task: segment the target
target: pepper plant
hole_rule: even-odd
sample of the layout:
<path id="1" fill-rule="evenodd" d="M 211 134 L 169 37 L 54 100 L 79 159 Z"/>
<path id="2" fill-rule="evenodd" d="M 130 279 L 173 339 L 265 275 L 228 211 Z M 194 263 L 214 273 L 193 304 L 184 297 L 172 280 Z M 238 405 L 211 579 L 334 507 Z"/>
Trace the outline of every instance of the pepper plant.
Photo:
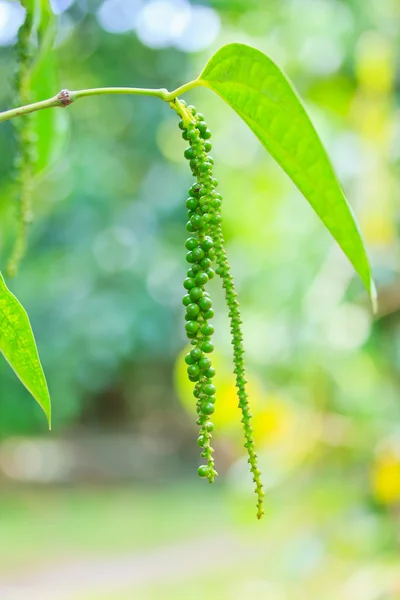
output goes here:
<path id="1" fill-rule="evenodd" d="M 264 493 L 253 436 L 245 368 L 239 303 L 225 247 L 222 220 L 223 199 L 215 176 L 218 170 L 211 155 L 211 134 L 203 114 L 182 99 L 183 95 L 200 86 L 207 88 L 221 97 L 245 122 L 302 193 L 348 258 L 363 282 L 375 308 L 376 294 L 370 266 L 358 225 L 322 144 L 293 85 L 276 64 L 262 52 L 244 44 L 232 43 L 221 48 L 214 54 L 198 77 L 171 92 L 166 89 L 116 88 L 101 88 L 72 91 L 64 89 L 52 97 L 36 101 L 35 76 L 39 62 L 52 60 L 51 50 L 55 29 L 54 18 L 47 0 L 24 0 L 25 20 L 19 31 L 16 47 L 18 70 L 15 77 L 16 108 L 0 113 L 0 122 L 13 119 L 19 151 L 15 164 L 15 176 L 18 189 L 18 226 L 15 246 L 7 267 L 8 276 L 15 275 L 26 250 L 28 227 L 31 217 L 30 197 L 36 160 L 35 118 L 41 115 L 51 115 L 54 109 L 63 109 L 81 99 L 106 94 L 143 95 L 157 97 L 177 114 L 182 135 L 188 146 L 184 152 L 194 178 L 186 203 L 188 237 L 185 244 L 188 269 L 184 283 L 185 330 L 192 347 L 185 357 L 188 376 L 193 383 L 193 395 L 197 408 L 199 435 L 197 442 L 204 462 L 199 467 L 198 474 L 212 483 L 216 475 L 211 439 L 214 426 L 211 418 L 216 408 L 217 391 L 213 382 L 215 372 L 212 361 L 213 316 L 212 299 L 206 289 L 209 280 L 217 276 L 221 278 L 230 319 L 237 393 L 249 465 L 253 478 L 257 500 L 257 517 L 262 517 Z M 50 396 L 27 314 L 8 288 L 0 273 L 0 350 L 21 381 L 44 410 L 50 426 L 51 420 Z M 251 197 L 245 201 L 251 206 Z"/>

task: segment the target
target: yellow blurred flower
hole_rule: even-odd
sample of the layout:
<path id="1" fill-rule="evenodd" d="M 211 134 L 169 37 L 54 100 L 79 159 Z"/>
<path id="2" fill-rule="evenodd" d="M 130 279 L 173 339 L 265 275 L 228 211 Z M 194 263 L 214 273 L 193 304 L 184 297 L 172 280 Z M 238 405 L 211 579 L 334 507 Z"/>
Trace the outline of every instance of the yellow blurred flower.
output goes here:
<path id="1" fill-rule="evenodd" d="M 387 504 L 392 504 L 397 503 L 400 499 L 400 456 L 392 449 L 388 448 L 383 452 L 379 454 L 372 469 L 372 486 L 375 497 L 382 503 Z"/>

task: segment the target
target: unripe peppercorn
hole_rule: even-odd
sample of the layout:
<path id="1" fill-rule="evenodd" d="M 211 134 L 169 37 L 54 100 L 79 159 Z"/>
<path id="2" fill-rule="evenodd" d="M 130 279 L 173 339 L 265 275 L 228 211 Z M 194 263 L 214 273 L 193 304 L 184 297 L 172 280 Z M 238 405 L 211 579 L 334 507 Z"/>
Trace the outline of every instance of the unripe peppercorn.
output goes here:
<path id="1" fill-rule="evenodd" d="M 208 275 L 204 272 L 200 272 L 196 275 L 195 280 L 195 285 L 200 286 L 205 286 L 208 281 Z"/>
<path id="2" fill-rule="evenodd" d="M 193 159 L 194 157 L 194 152 L 192 148 L 190 147 L 188 147 L 184 152 L 184 157 L 188 160 Z"/>
<path id="3" fill-rule="evenodd" d="M 212 239 L 208 236 L 201 242 L 201 249 L 205 252 L 207 252 L 213 248 L 214 244 Z"/>
<path id="4" fill-rule="evenodd" d="M 211 415 L 214 413 L 215 409 L 215 407 L 213 403 L 209 402 L 205 404 L 204 405 L 202 408 L 202 412 L 206 415 Z"/>
<path id="5" fill-rule="evenodd" d="M 198 377 L 200 373 L 200 369 L 198 365 L 194 364 L 190 365 L 189 365 L 187 369 L 188 375 L 191 377 Z"/>
<path id="6" fill-rule="evenodd" d="M 191 302 L 191 298 L 190 298 L 189 294 L 187 294 L 183 297 L 182 302 L 184 306 L 188 306 Z"/>
<path id="7" fill-rule="evenodd" d="M 199 368 L 203 371 L 207 371 L 210 369 L 211 365 L 211 360 L 207 357 L 203 357 L 205 358 L 200 359 L 199 364 Z"/>
<path id="8" fill-rule="evenodd" d="M 203 389 L 205 394 L 209 396 L 210 396 L 214 395 L 216 391 L 216 387 L 212 384 L 206 384 Z"/>
<path id="9" fill-rule="evenodd" d="M 197 247 L 192 251 L 193 253 L 193 258 L 195 262 L 199 262 L 204 258 L 205 254 L 202 248 Z"/>
<path id="10" fill-rule="evenodd" d="M 212 353 L 214 349 L 214 345 L 209 341 L 204 341 L 201 346 L 202 351 L 206 353 Z M 197 323 L 196 324 L 197 326 Z"/>
<path id="11" fill-rule="evenodd" d="M 209 470 L 207 465 L 201 465 L 198 469 L 198 475 L 203 478 L 206 478 L 208 475 Z"/>
<path id="12" fill-rule="evenodd" d="M 199 304 L 200 308 L 202 311 L 206 311 L 210 309 L 212 305 L 212 303 L 211 299 L 205 296 L 199 300 Z"/>
<path id="13" fill-rule="evenodd" d="M 195 321 L 188 321 L 185 326 L 187 333 L 192 334 L 196 333 L 198 329 L 199 326 L 197 322 Z"/>
<path id="14" fill-rule="evenodd" d="M 189 210 L 194 210 L 197 208 L 198 204 L 198 202 L 196 198 L 191 197 L 186 200 L 186 208 Z"/>
<path id="15" fill-rule="evenodd" d="M 195 287 L 190 290 L 189 294 L 192 301 L 195 302 L 198 300 L 199 300 L 199 305 L 201 309 L 201 305 L 200 303 L 202 300 L 203 292 L 200 287 Z"/>
<path id="16" fill-rule="evenodd" d="M 208 323 L 201 326 L 201 332 L 204 336 L 208 337 L 212 335 L 214 332 L 214 328 L 210 323 L 209 325 Z"/>
<path id="17" fill-rule="evenodd" d="M 195 287 L 195 280 L 192 278 L 189 277 L 184 280 L 183 285 L 185 289 L 190 290 L 194 287 Z"/>
<path id="18" fill-rule="evenodd" d="M 196 347 L 191 350 L 190 355 L 193 361 L 196 362 L 200 361 L 203 357 L 204 356 L 202 351 L 201 349 Z"/>
<path id="19" fill-rule="evenodd" d="M 189 353 L 185 355 L 185 360 L 186 364 L 190 365 L 194 362 L 190 353 Z"/>
<path id="20" fill-rule="evenodd" d="M 191 317 L 192 318 L 196 317 L 200 312 L 200 307 L 195 303 L 190 303 L 187 307 L 186 311 L 187 315 Z M 190 295 L 189 298 L 190 300 Z"/>

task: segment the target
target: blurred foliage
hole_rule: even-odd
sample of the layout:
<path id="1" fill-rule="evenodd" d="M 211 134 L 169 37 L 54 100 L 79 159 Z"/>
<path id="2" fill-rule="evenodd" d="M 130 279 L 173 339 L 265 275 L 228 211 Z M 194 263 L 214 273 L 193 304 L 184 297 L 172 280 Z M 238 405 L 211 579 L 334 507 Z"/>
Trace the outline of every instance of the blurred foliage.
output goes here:
<path id="1" fill-rule="evenodd" d="M 291 0 L 271 1 L 217 0 L 206 3 L 218 12 L 222 28 L 210 45 L 200 52 L 185 52 L 167 44 L 161 49 L 147 47 L 133 31 L 118 34 L 103 31 L 96 16 L 99 1 L 74 1 L 60 16 L 61 27 L 56 50 L 61 86 L 73 89 L 100 86 L 126 85 L 173 88 L 197 75 L 211 53 L 224 43 L 238 40 L 256 46 L 277 61 L 290 76 L 303 97 L 359 219 L 372 259 L 381 308 L 374 321 L 361 285 L 305 201 L 235 114 L 206 90 L 193 91 L 185 98 L 202 109 L 213 132 L 213 154 L 225 204 L 225 230 L 242 308 L 256 430 L 267 487 L 283 518 L 279 523 L 291 566 L 306 554 L 304 570 L 313 585 L 287 594 L 291 598 L 324 597 L 375 600 L 400 598 L 384 565 L 398 561 L 398 512 L 400 504 L 400 289 L 399 266 L 400 97 L 399 84 L 400 3 L 395 0 Z M 55 436 L 86 428 L 123 427 L 180 438 L 190 457 L 196 455 L 193 406 L 181 373 L 184 336 L 181 282 L 184 277 L 185 199 L 190 180 L 183 157 L 184 146 L 174 114 L 156 98 L 103 97 L 81 100 L 63 113 L 54 165 L 37 176 L 34 202 L 36 218 L 31 231 L 29 254 L 17 279 L 8 283 L 30 314 L 53 399 Z M 212 282 L 216 308 L 216 346 L 218 350 L 217 453 L 230 490 L 247 488 L 246 469 L 241 460 L 242 442 L 232 385 L 228 322 L 218 282 Z M 0 363 L 0 437 L 37 433 L 46 430 L 40 414 L 5 364 Z M 0 127 L 0 258 L 4 267 L 15 231 L 11 170 L 15 148 L 10 124 Z M 12 47 L 4 46 L 0 49 L 1 107 L 11 106 Z M 248 590 L 237 596 L 221 587 L 219 598 L 261 597 L 282 600 L 287 596 Z M 351 582 L 344 566 L 349 557 L 371 573 Z M 309 516 L 304 528 L 296 534 L 294 507 L 303 505 Z M 188 437 L 172 427 L 184 418 Z M 192 589 L 204 584 L 204 596 L 211 597 L 205 582 L 194 581 Z M 295 565 L 287 577 L 299 581 Z M 253 517 L 251 499 L 245 509 Z"/>

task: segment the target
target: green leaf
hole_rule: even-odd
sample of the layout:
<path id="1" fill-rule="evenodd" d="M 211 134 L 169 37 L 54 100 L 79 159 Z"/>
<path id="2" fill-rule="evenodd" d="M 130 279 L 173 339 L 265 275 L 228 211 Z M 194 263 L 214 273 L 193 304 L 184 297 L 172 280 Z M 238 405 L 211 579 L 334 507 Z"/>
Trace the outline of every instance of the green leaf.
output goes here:
<path id="1" fill-rule="evenodd" d="M 249 126 L 264 146 L 286 172 L 306 198 L 351 262 L 367 289 L 375 310 L 376 304 L 376 292 L 371 270 L 362 237 L 352 210 L 342 190 L 326 152 L 312 124 L 300 99 L 289 80 L 273 61 L 261 52 L 246 45 L 235 43 L 222 47 L 209 61 L 197 81 L 198 85 L 209 87 L 227 102 Z"/>
<path id="2" fill-rule="evenodd" d="M 30 84 L 31 90 L 31 101 L 33 102 L 53 96 L 60 90 L 60 86 L 58 74 L 58 65 L 56 55 L 53 49 L 54 41 L 57 31 L 57 20 L 52 10 L 48 0 L 35 0 L 36 12 L 37 33 L 39 41 L 39 50 L 36 56 L 32 71 Z M 69 120 L 66 112 L 59 110 L 43 110 L 35 114 L 34 126 L 37 136 L 35 170 L 37 174 L 49 169 L 62 155 L 68 140 L 69 126 Z"/>
<path id="3" fill-rule="evenodd" d="M 51 405 L 49 393 L 44 373 L 40 361 L 29 319 L 27 313 L 16 298 L 8 289 L 0 273 L 0 350 L 23 384 L 42 408 L 46 415 L 50 428 L 51 424 Z"/>
<path id="4" fill-rule="evenodd" d="M 62 110 L 51 109 L 38 111 L 35 115 L 35 120 L 34 125 L 37 136 L 35 169 L 36 173 L 47 172 L 63 154 L 69 138 L 69 121 L 68 114 Z M 42 57 L 37 63 L 33 73 L 31 82 L 32 88 L 32 102 L 53 96 L 60 89 L 57 72 L 56 56 L 50 51 Z"/>

